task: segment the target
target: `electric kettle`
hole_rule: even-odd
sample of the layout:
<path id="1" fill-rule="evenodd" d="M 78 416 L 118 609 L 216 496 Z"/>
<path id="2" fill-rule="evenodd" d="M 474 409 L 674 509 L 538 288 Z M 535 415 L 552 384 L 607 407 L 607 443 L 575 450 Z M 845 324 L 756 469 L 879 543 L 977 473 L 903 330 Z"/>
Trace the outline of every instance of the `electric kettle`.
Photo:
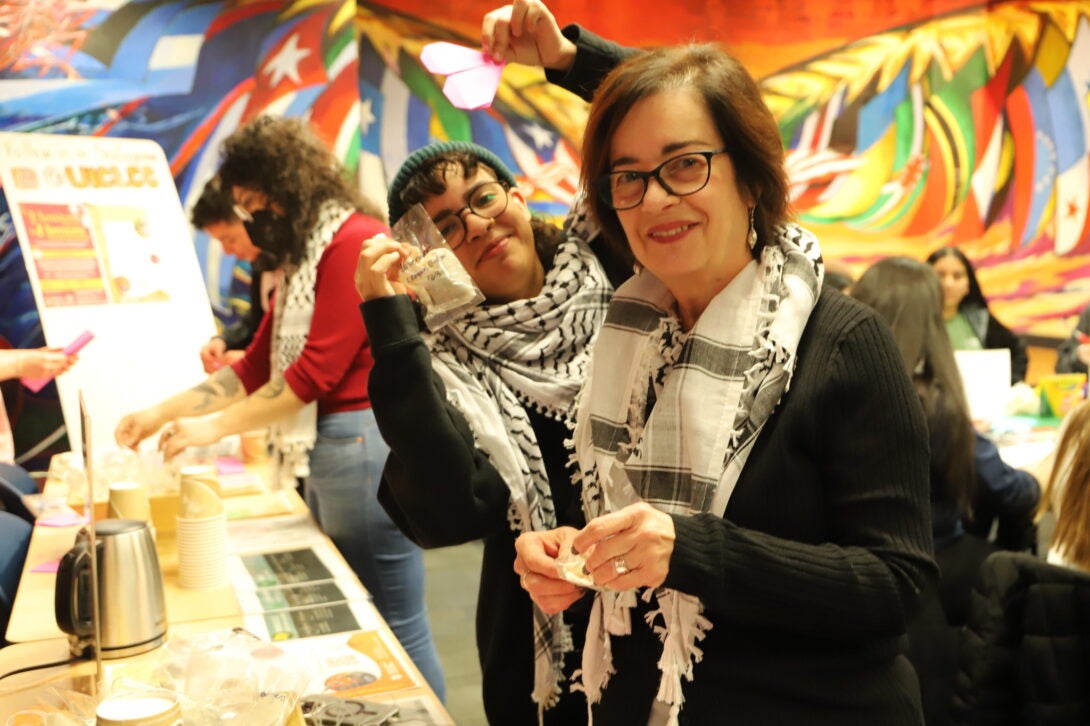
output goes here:
<path id="1" fill-rule="evenodd" d="M 102 658 L 121 658 L 148 651 L 163 643 L 166 635 L 166 620 L 162 577 L 154 542 L 147 522 L 128 519 L 108 519 L 95 522 L 98 590 L 100 617 L 100 650 Z M 93 634 L 89 533 L 85 528 L 80 530 L 73 547 L 63 557 L 58 568 L 55 593 L 55 614 L 59 628 L 73 637 L 73 649 L 89 641 Z"/>

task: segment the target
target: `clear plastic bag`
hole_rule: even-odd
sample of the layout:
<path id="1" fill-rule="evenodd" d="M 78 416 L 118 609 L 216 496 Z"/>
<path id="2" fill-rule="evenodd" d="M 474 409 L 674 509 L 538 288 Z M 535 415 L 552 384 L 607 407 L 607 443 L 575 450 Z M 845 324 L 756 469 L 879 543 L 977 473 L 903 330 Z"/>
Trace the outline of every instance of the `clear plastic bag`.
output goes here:
<path id="1" fill-rule="evenodd" d="M 398 241 L 410 245 L 414 253 L 403 260 L 398 280 L 415 293 L 424 308 L 424 322 L 433 333 L 462 313 L 484 301 L 484 296 L 443 238 L 441 234 L 421 205 L 415 204 L 392 227 L 392 236 Z"/>

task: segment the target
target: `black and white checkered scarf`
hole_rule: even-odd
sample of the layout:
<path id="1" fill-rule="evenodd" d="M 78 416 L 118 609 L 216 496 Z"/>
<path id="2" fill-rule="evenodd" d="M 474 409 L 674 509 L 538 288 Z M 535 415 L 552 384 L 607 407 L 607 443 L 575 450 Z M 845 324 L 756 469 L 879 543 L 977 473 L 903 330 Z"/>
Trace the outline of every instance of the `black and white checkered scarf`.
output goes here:
<path id="1" fill-rule="evenodd" d="M 552 267 L 546 272 L 542 292 L 532 299 L 478 308 L 426 337 L 433 354 L 433 368 L 445 384 L 449 400 L 465 415 L 479 448 L 485 452 L 510 489 L 509 524 L 516 533 L 555 529 L 557 520 L 544 462 L 526 409 L 533 409 L 574 429 L 574 401 L 587 374 L 591 347 L 603 322 L 612 288 L 599 262 L 584 240 L 590 238 L 583 219 L 569 220 L 566 238 L 558 247 Z M 564 677 L 562 671 L 563 655 L 572 648 L 570 635 L 560 615 L 549 616 L 534 605 L 535 682 L 532 697 L 540 712 L 556 703 Z"/>
<path id="2" fill-rule="evenodd" d="M 318 217 L 308 236 L 302 261 L 296 266 L 285 271 L 283 280 L 275 289 L 274 315 L 271 346 L 271 377 L 282 377 L 284 372 L 301 354 L 307 342 L 314 311 L 318 263 L 336 233 L 355 210 L 339 200 L 327 200 L 320 209 Z M 317 419 L 317 401 L 306 405 L 292 417 L 274 423 L 269 427 L 277 468 L 277 478 L 282 487 L 294 489 L 296 478 L 309 476 L 309 454 L 316 441 Z"/>
<path id="3" fill-rule="evenodd" d="M 587 520 L 643 500 L 669 514 L 687 516 L 708 511 L 721 517 L 754 443 L 791 381 L 799 341 L 818 297 L 823 271 L 819 248 L 812 235 L 798 226 L 777 227 L 775 239 L 711 301 L 690 332 L 681 330 L 672 296 L 662 282 L 645 270 L 617 290 L 595 349 L 589 378 L 580 403 L 575 440 Z M 657 604 L 648 621 L 663 642 L 662 677 L 656 699 L 669 707 L 671 723 L 676 724 L 682 701 L 681 678 L 692 679 L 693 665 L 702 655 L 696 643 L 711 626 L 697 597 L 665 588 L 643 591 L 645 602 L 655 596 Z M 598 701 L 613 669 L 610 638 L 631 633 L 630 609 L 636 605 L 636 591 L 604 591 L 596 594 L 584 650 L 580 684 L 590 705 Z"/>

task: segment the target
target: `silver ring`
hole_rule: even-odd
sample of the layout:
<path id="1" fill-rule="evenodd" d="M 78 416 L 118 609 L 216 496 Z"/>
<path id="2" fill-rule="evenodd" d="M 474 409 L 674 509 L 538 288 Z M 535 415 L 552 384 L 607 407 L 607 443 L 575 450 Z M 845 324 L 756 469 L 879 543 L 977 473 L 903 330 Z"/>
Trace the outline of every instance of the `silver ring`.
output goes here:
<path id="1" fill-rule="evenodd" d="M 615 572 L 618 576 L 622 576 L 628 573 L 629 569 L 627 566 L 623 557 L 616 557 L 613 561 L 613 567 Z"/>

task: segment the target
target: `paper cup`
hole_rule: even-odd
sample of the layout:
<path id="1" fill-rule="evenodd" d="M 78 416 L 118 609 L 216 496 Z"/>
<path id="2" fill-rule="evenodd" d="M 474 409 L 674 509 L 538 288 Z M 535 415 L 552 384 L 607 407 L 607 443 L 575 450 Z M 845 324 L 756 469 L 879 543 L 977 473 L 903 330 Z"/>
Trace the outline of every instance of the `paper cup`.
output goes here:
<path id="1" fill-rule="evenodd" d="M 186 481 L 195 482 L 199 482 L 211 489 L 219 496 L 220 490 L 218 471 L 214 465 L 203 464 L 183 466 L 179 471 L 180 479 L 180 486 L 184 489 Z"/>
<path id="2" fill-rule="evenodd" d="M 241 457 L 244 464 L 259 464 L 268 461 L 269 455 L 269 434 L 267 428 L 253 431 L 244 432 L 240 435 Z"/>
<path id="3" fill-rule="evenodd" d="M 223 504 L 217 492 L 202 480 L 191 478 L 182 478 L 180 494 L 180 518 L 191 519 L 198 519 L 216 516 L 224 512 Z"/>
<path id="4" fill-rule="evenodd" d="M 122 518 L 146 521 L 151 519 L 150 503 L 146 488 L 138 482 L 124 481 L 110 484 L 109 501 L 109 517 L 114 518 Z"/>

